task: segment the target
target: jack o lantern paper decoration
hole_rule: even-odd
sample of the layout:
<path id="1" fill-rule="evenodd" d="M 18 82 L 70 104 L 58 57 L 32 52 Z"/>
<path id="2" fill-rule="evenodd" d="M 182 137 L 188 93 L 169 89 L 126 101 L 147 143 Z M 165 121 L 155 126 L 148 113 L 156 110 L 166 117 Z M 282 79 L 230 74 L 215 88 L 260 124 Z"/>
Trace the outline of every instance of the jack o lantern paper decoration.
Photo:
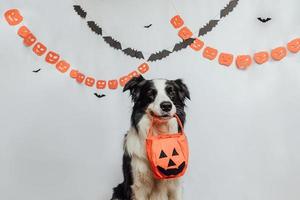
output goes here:
<path id="1" fill-rule="evenodd" d="M 298 53 L 300 50 L 300 38 L 297 38 L 293 40 L 288 43 L 287 46 L 288 50 L 293 53 Z"/>
<path id="2" fill-rule="evenodd" d="M 46 46 L 39 42 L 38 42 L 34 45 L 33 50 L 33 51 L 36 55 L 41 56 L 46 52 L 47 48 Z"/>
<path id="3" fill-rule="evenodd" d="M 85 85 L 89 87 L 92 87 L 94 85 L 95 81 L 96 80 L 92 77 L 87 77 L 85 80 Z"/>
<path id="4" fill-rule="evenodd" d="M 96 83 L 97 90 L 98 89 L 104 89 L 106 86 L 107 82 L 104 80 L 98 80 Z"/>
<path id="5" fill-rule="evenodd" d="M 254 59 L 257 64 L 262 64 L 268 61 L 269 59 L 269 53 L 265 51 L 261 51 L 263 52 L 258 52 L 254 54 Z"/>
<path id="6" fill-rule="evenodd" d="M 203 57 L 208 59 L 211 60 L 215 59 L 217 57 L 218 51 L 217 49 L 210 47 L 206 47 L 203 52 Z"/>
<path id="7" fill-rule="evenodd" d="M 37 38 L 31 33 L 29 33 L 24 39 L 23 41 L 24 45 L 28 47 L 34 44 L 37 40 Z"/>
<path id="8" fill-rule="evenodd" d="M 279 61 L 283 59 L 287 54 L 287 51 L 285 47 L 278 47 L 274 49 L 271 51 L 271 56 L 274 60 Z"/>
<path id="9" fill-rule="evenodd" d="M 20 13 L 18 9 L 13 9 L 6 11 L 4 15 L 6 20 L 7 21 L 9 25 L 14 26 L 19 24 L 23 21 L 23 17 Z"/>
<path id="10" fill-rule="evenodd" d="M 63 60 L 59 61 L 56 65 L 56 69 L 62 73 L 63 73 L 67 72 L 70 67 L 70 64 L 67 62 Z M 74 73 L 73 71 L 72 73 Z M 76 78 L 75 76 L 74 78 Z"/>
<path id="11" fill-rule="evenodd" d="M 146 141 L 146 149 L 147 155 L 154 178 L 159 179 L 169 179 L 176 178 L 180 177 L 184 175 L 187 168 L 189 155 L 188 144 L 186 136 L 183 131 L 183 127 L 179 118 L 175 115 L 182 132 L 178 133 L 172 133 L 153 135 L 152 129 L 155 124 L 156 119 L 153 117 L 150 129 L 149 129 Z"/>
<path id="12" fill-rule="evenodd" d="M 53 64 L 57 63 L 60 57 L 59 54 L 56 53 L 52 51 L 49 51 L 47 54 L 45 59 L 46 61 L 47 62 L 51 64 Z"/>
<path id="13" fill-rule="evenodd" d="M 236 60 L 236 64 L 238 69 L 244 69 L 248 68 L 251 64 L 252 63 L 252 59 L 251 56 L 247 55 L 241 55 L 237 56 Z"/>
<path id="14" fill-rule="evenodd" d="M 221 53 L 219 56 L 219 60 L 218 60 L 220 64 L 226 66 L 230 66 L 232 64 L 234 56 L 232 54 L 228 53 Z"/>
<path id="15" fill-rule="evenodd" d="M 21 37 L 24 38 L 25 38 L 32 32 L 25 26 L 21 26 L 18 30 L 17 34 Z"/>

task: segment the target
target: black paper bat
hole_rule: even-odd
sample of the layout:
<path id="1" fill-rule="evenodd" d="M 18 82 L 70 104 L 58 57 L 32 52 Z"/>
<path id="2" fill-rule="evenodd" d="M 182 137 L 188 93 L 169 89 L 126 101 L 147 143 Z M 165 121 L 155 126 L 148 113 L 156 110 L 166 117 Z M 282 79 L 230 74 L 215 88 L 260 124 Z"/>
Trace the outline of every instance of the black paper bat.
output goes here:
<path id="1" fill-rule="evenodd" d="M 164 58 L 169 56 L 172 52 L 171 52 L 167 50 L 162 50 L 162 51 L 155 53 L 151 54 L 149 58 L 148 59 L 149 62 L 151 62 L 163 59 Z"/>
<path id="2" fill-rule="evenodd" d="M 264 18 L 258 17 L 257 19 L 263 23 L 265 23 L 271 20 L 271 18 Z"/>
<path id="3" fill-rule="evenodd" d="M 148 25 L 143 27 L 145 28 L 149 28 L 153 25 L 151 24 Z"/>
<path id="4" fill-rule="evenodd" d="M 103 95 L 95 93 L 94 94 L 95 96 L 99 98 L 102 98 L 106 96 L 105 94 L 101 94 Z"/>
<path id="5" fill-rule="evenodd" d="M 222 18 L 226 16 L 231 12 L 232 12 L 234 8 L 238 5 L 239 0 L 233 0 L 229 2 L 220 12 L 220 18 Z"/>
<path id="6" fill-rule="evenodd" d="M 175 44 L 175 45 L 172 51 L 175 52 L 175 51 L 179 51 L 186 48 L 191 44 L 192 44 L 195 39 L 193 38 L 189 38 L 189 39 L 181 41 L 181 42 Z"/>
<path id="7" fill-rule="evenodd" d="M 101 27 L 100 27 L 93 21 L 88 21 L 87 23 L 91 30 L 95 33 L 99 35 L 102 35 L 102 31 Z"/>
<path id="8" fill-rule="evenodd" d="M 120 42 L 116 40 L 109 36 L 105 36 L 107 37 L 103 37 L 104 41 L 110 45 L 112 47 L 116 49 L 122 50 L 122 47 Z"/>
<path id="9" fill-rule="evenodd" d="M 212 31 L 213 28 L 218 24 L 219 20 L 210 20 L 204 27 L 200 28 L 198 35 L 198 36 L 202 36 L 208 33 L 208 32 Z"/>
<path id="10" fill-rule="evenodd" d="M 87 12 L 83 10 L 81 6 L 79 5 L 73 5 L 74 9 L 79 16 L 83 18 L 86 18 Z"/>
<path id="11" fill-rule="evenodd" d="M 34 70 L 31 72 L 37 73 L 42 70 L 40 69 L 36 69 L 38 70 Z"/>
<path id="12" fill-rule="evenodd" d="M 144 59 L 144 57 L 142 52 L 131 48 L 127 48 L 122 51 L 125 53 L 125 54 L 130 56 L 133 57 L 140 59 Z"/>

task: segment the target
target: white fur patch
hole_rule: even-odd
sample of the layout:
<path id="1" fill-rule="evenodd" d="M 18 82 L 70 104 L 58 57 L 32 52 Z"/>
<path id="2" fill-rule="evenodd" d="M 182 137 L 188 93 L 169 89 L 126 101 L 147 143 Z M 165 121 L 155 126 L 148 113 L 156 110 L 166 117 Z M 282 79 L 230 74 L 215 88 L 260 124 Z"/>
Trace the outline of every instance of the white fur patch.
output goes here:
<path id="1" fill-rule="evenodd" d="M 154 85 L 157 91 L 157 94 L 155 100 L 148 106 L 148 110 L 154 112 L 155 115 L 161 116 L 167 114 L 168 114 L 171 116 L 173 116 L 176 112 L 176 108 L 175 106 L 167 94 L 165 89 L 166 87 L 166 80 L 162 79 L 155 79 L 157 80 L 153 80 Z M 171 103 L 172 103 L 172 108 L 170 112 L 169 113 L 165 113 L 161 108 L 160 106 L 162 102 L 167 101 Z"/>

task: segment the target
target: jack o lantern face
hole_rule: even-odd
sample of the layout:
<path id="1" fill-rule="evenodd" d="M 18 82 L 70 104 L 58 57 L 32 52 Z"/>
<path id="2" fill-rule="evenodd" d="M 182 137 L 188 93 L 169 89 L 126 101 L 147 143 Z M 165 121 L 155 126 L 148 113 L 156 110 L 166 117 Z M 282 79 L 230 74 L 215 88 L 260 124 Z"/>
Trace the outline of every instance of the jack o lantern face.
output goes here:
<path id="1" fill-rule="evenodd" d="M 180 37 L 184 40 L 186 40 L 192 37 L 193 33 L 191 32 L 189 28 L 185 27 L 184 27 L 180 29 L 178 33 L 179 37 Z"/>
<path id="2" fill-rule="evenodd" d="M 124 87 L 126 83 L 130 80 L 129 76 L 124 76 L 120 78 L 119 81 L 120 85 L 123 87 Z"/>
<path id="3" fill-rule="evenodd" d="M 147 72 L 149 69 L 149 65 L 146 63 L 141 64 L 138 68 L 139 72 L 143 74 Z"/>
<path id="4" fill-rule="evenodd" d="M 51 51 L 49 52 L 48 52 L 45 59 L 46 61 L 47 62 L 51 64 L 53 64 L 57 63 L 60 57 L 58 54 L 52 51 Z"/>
<path id="5" fill-rule="evenodd" d="M 17 25 L 23 21 L 23 18 L 19 11 L 20 10 L 14 9 L 10 9 L 12 10 L 7 10 L 9 11 L 5 12 L 5 17 L 7 21 L 9 24 L 9 25 L 13 26 Z"/>
<path id="6" fill-rule="evenodd" d="M 18 30 L 18 32 L 17 32 L 20 37 L 25 38 L 32 32 L 25 26 L 21 26 Z"/>
<path id="7" fill-rule="evenodd" d="M 24 39 L 23 41 L 24 45 L 28 47 L 32 45 L 36 42 L 37 38 L 31 33 L 29 33 Z"/>
<path id="8" fill-rule="evenodd" d="M 177 149 L 180 148 L 175 146 L 174 148 L 170 149 L 171 148 L 162 149 L 160 152 L 159 157 L 157 163 L 157 168 L 160 173 L 166 176 L 175 176 L 181 173 L 185 168 L 186 164 L 185 159 L 180 151 Z"/>
<path id="9" fill-rule="evenodd" d="M 33 51 L 36 55 L 41 56 L 46 52 L 47 48 L 46 46 L 39 42 L 35 44 L 33 48 Z"/>
<path id="10" fill-rule="evenodd" d="M 219 56 L 219 62 L 220 64 L 225 66 L 229 66 L 231 65 L 233 61 L 233 57 L 235 57 L 231 54 L 227 53 L 221 53 Z"/>
<path id="11" fill-rule="evenodd" d="M 65 73 L 70 68 L 70 64 L 67 62 L 63 60 L 59 61 L 56 65 L 56 69 L 62 73 Z"/>
<path id="12" fill-rule="evenodd" d="M 105 80 L 98 80 L 96 83 L 97 90 L 98 89 L 104 89 L 105 88 L 107 83 L 106 82 Z"/>
<path id="13" fill-rule="evenodd" d="M 184 22 L 180 16 L 178 15 L 174 16 L 171 20 L 171 24 L 172 24 L 175 29 L 176 27 L 176 29 L 181 27 L 184 23 Z"/>

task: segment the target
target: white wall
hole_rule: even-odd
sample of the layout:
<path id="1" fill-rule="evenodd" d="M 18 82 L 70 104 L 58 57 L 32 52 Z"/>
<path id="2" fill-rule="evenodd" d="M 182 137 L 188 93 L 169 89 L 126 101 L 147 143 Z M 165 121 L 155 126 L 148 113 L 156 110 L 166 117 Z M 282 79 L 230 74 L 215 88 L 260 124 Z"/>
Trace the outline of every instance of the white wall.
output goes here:
<path id="1" fill-rule="evenodd" d="M 144 76 L 150 78 L 162 77 L 170 79 L 183 78 L 190 88 L 192 101 L 188 102 L 186 131 L 189 137 L 191 158 L 189 171 L 184 179 L 184 199 L 228 200 L 300 200 L 300 164 L 299 130 L 300 104 L 300 55 L 290 55 L 281 62 L 270 62 L 262 66 L 254 65 L 246 71 L 239 71 L 235 67 L 227 68 L 206 60 L 189 48 L 160 61 L 150 64 L 152 70 Z M 33 54 L 30 49 L 23 46 L 21 40 L 16 34 L 17 28 L 9 27 L 2 17 L 0 23 L 0 98 L 0 199 L 7 200 L 105 200 L 111 197 L 111 188 L 122 180 L 121 174 L 122 138 L 128 128 L 131 105 L 128 95 L 118 91 L 105 91 L 106 97 L 99 100 L 93 95 L 94 91 L 76 83 L 66 76 L 59 74 L 55 69 Z M 141 62 L 125 56 L 120 52 L 110 48 L 98 37 L 89 30 L 84 22 L 73 12 L 71 0 L 25 0 L 0 0 L 0 14 L 12 7 L 18 7 L 25 18 L 24 23 L 50 48 L 59 52 L 78 69 L 101 78 L 118 77 L 137 67 Z M 267 50 L 281 45 L 296 37 L 300 33 L 299 18 L 299 0 L 241 0 L 236 10 L 221 22 L 213 31 L 202 39 L 221 50 L 236 53 L 253 53 L 257 50 Z M 131 46 L 149 52 L 172 46 L 178 39 L 168 20 L 176 13 L 169 1 L 112 0 L 106 1 L 87 0 L 82 3 L 89 11 L 94 19 L 99 21 L 106 32 Z M 219 10 L 226 4 L 226 0 L 196 0 L 182 1 L 176 0 L 176 7 L 194 32 L 209 19 L 217 15 Z M 256 18 L 261 16 L 273 18 L 268 24 L 261 24 Z M 143 25 L 154 24 L 150 29 L 144 30 Z M 38 74 L 31 72 L 38 68 L 43 68 Z"/>

